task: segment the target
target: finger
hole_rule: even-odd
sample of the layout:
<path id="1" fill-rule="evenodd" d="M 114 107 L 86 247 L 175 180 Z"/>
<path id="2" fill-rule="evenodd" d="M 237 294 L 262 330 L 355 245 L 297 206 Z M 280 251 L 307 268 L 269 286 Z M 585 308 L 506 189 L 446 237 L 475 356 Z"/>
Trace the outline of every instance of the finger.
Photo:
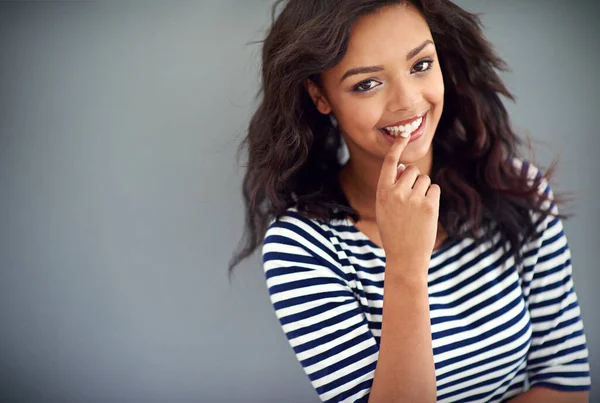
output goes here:
<path id="1" fill-rule="evenodd" d="M 404 137 L 400 134 L 394 142 L 388 151 L 384 159 L 378 182 L 378 188 L 388 188 L 395 184 L 398 173 L 398 166 L 401 155 L 409 141 L 410 136 Z"/>
<path id="2" fill-rule="evenodd" d="M 428 198 L 432 198 L 438 201 L 439 201 L 441 194 L 441 189 L 439 185 L 435 184 L 431 184 L 429 187 L 425 196 Z"/>
<path id="3" fill-rule="evenodd" d="M 413 188 L 413 192 L 423 197 L 425 196 L 431 184 L 431 180 L 430 177 L 424 174 L 420 174 L 417 178 L 414 184 Z"/>
<path id="4" fill-rule="evenodd" d="M 399 163 L 397 171 L 396 182 L 398 179 L 406 169 L 406 166 L 404 164 L 400 163 Z"/>
<path id="5" fill-rule="evenodd" d="M 413 165 L 409 165 L 402 174 L 399 178 L 395 185 L 400 188 L 405 192 L 409 193 L 415 184 L 417 179 L 420 174 L 419 168 Z"/>

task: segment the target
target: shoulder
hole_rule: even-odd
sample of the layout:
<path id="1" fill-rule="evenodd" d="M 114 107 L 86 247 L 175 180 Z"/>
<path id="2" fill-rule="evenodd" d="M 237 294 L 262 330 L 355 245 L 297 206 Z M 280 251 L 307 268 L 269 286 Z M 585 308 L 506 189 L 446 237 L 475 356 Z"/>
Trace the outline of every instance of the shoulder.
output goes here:
<path id="1" fill-rule="evenodd" d="M 310 218 L 303 215 L 294 207 L 290 207 L 282 214 L 272 219 L 269 224 L 265 233 L 262 246 L 263 260 L 269 259 L 269 253 L 276 254 L 291 250 L 331 262 L 337 258 L 336 252 L 332 240 L 331 228 L 327 222 Z"/>
<path id="2" fill-rule="evenodd" d="M 553 191 L 544 173 L 539 167 L 527 160 L 514 158 L 512 161 L 514 167 L 520 171 L 522 175 L 526 175 L 529 186 L 537 184 L 538 206 L 539 210 L 530 209 L 529 215 L 535 229 L 534 233 L 527 243 L 521 247 L 525 257 L 529 257 L 535 260 L 539 257 L 538 255 L 547 249 L 555 252 L 559 250 L 563 251 L 567 244 L 566 238 L 563 225 L 557 204 L 555 203 Z"/>
<path id="3" fill-rule="evenodd" d="M 526 176 L 530 185 L 536 181 L 540 181 L 540 186 L 544 185 L 544 189 L 548 184 L 548 183 L 541 169 L 536 165 L 530 161 L 522 158 L 517 157 L 513 157 L 508 160 L 514 169 L 519 172 L 521 176 Z"/>
<path id="4" fill-rule="evenodd" d="M 523 176 L 527 177 L 527 182 L 529 186 L 537 185 L 537 194 L 541 199 L 540 207 L 545 210 L 548 210 L 551 214 L 555 215 L 559 214 L 557 208 L 554 202 L 554 194 L 549 182 L 544 173 L 537 165 L 525 159 L 515 157 L 509 160 L 514 168 Z M 530 213 L 533 219 L 539 219 L 542 215 L 538 212 L 531 211 Z"/>
<path id="5" fill-rule="evenodd" d="M 290 207 L 282 214 L 272 218 L 268 225 L 264 238 L 263 243 L 269 242 L 271 237 L 285 237 L 301 241 L 301 237 L 316 243 L 328 243 L 331 232 L 330 226 L 325 222 L 320 220 L 309 218 L 299 212 L 296 207 Z"/>

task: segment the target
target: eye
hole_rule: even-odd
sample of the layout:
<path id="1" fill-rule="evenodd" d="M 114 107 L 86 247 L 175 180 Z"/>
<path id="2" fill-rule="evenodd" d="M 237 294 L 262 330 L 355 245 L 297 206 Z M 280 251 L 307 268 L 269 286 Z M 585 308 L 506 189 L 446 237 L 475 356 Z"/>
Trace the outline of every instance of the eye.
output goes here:
<path id="1" fill-rule="evenodd" d="M 377 81 L 372 79 L 367 79 L 355 85 L 352 89 L 353 92 L 357 92 L 362 93 L 368 92 L 375 88 L 381 84 Z"/>
<path id="2" fill-rule="evenodd" d="M 413 70 L 417 73 L 422 73 L 428 71 L 432 69 L 433 61 L 432 59 L 425 59 L 418 62 L 414 65 Z"/>

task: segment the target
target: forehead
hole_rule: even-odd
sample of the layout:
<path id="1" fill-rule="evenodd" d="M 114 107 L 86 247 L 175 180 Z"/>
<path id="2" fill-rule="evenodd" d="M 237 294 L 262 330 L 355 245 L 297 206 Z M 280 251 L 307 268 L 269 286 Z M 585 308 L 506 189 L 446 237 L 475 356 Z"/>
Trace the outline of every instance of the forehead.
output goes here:
<path id="1" fill-rule="evenodd" d="M 336 68 L 343 69 L 360 65 L 380 65 L 396 60 L 404 61 L 407 53 L 427 39 L 432 39 L 428 24 L 418 10 L 411 5 L 393 5 L 382 7 L 372 14 L 359 18 L 352 27 L 347 52 Z"/>

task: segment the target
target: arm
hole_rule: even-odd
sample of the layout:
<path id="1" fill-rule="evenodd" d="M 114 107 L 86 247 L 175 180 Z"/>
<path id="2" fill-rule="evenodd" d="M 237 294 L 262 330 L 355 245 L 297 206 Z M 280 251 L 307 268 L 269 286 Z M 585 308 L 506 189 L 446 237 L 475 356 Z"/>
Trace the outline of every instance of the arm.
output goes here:
<path id="1" fill-rule="evenodd" d="M 347 275 L 337 260 L 333 246 L 325 234 L 321 233 L 316 225 L 294 214 L 289 214 L 270 226 L 266 234 L 262 249 L 263 263 L 270 299 L 285 335 L 304 371 L 322 401 L 335 402 L 346 402 L 367 401 L 379 352 L 378 345 L 371 331 L 365 314 L 356 296 L 346 280 Z"/>
<path id="2" fill-rule="evenodd" d="M 509 403 L 536 403 L 540 402 L 549 403 L 588 403 L 589 399 L 589 395 L 587 391 L 573 392 L 565 392 L 553 390 L 545 387 L 535 386 L 526 392 L 510 400 Z"/>
<path id="3" fill-rule="evenodd" d="M 393 402 L 389 396 L 428 396 L 430 402 L 435 402 L 435 376 L 433 364 L 426 276 L 422 281 L 404 281 L 399 277 L 386 276 L 381 344 L 383 356 L 379 354 L 379 347 L 370 329 L 367 318 L 357 296 L 346 279 L 352 277 L 337 261 L 333 245 L 317 226 L 296 215 L 288 215 L 269 227 L 263 243 L 263 262 L 270 298 L 283 330 L 297 358 L 322 401 L 333 402 Z M 404 400 L 411 403 L 425 402 L 418 399 Z M 370 396 L 375 378 L 374 395 Z M 389 267 L 397 263 L 388 262 Z M 426 266 L 428 262 L 417 263 Z M 429 393 L 422 392 L 429 387 Z"/>
<path id="4" fill-rule="evenodd" d="M 533 218 L 538 222 L 538 236 L 526 246 L 522 278 L 523 294 L 527 303 L 531 319 L 532 334 L 530 350 L 527 359 L 527 373 L 531 390 L 516 398 L 514 402 L 542 401 L 547 402 L 570 402 L 587 401 L 590 384 L 588 353 L 581 314 L 572 276 L 571 254 L 560 218 L 550 215 L 543 219 L 536 213 Z M 547 181 L 543 179 L 539 190 L 548 195 L 548 200 L 544 202 L 544 207 L 550 207 L 553 214 L 558 214 L 558 209 L 553 200 L 553 193 Z"/>
<path id="5" fill-rule="evenodd" d="M 386 279 L 384 287 L 384 298 L 380 350 L 372 388 L 369 403 L 388 402 L 436 402 L 436 380 L 432 344 L 426 270 L 421 269 L 428 266 L 428 262 L 390 262 L 386 266 Z M 425 273 L 421 279 L 402 275 L 405 271 Z M 399 267 L 405 268 L 411 264 L 422 266 L 413 270 L 398 270 Z"/>

